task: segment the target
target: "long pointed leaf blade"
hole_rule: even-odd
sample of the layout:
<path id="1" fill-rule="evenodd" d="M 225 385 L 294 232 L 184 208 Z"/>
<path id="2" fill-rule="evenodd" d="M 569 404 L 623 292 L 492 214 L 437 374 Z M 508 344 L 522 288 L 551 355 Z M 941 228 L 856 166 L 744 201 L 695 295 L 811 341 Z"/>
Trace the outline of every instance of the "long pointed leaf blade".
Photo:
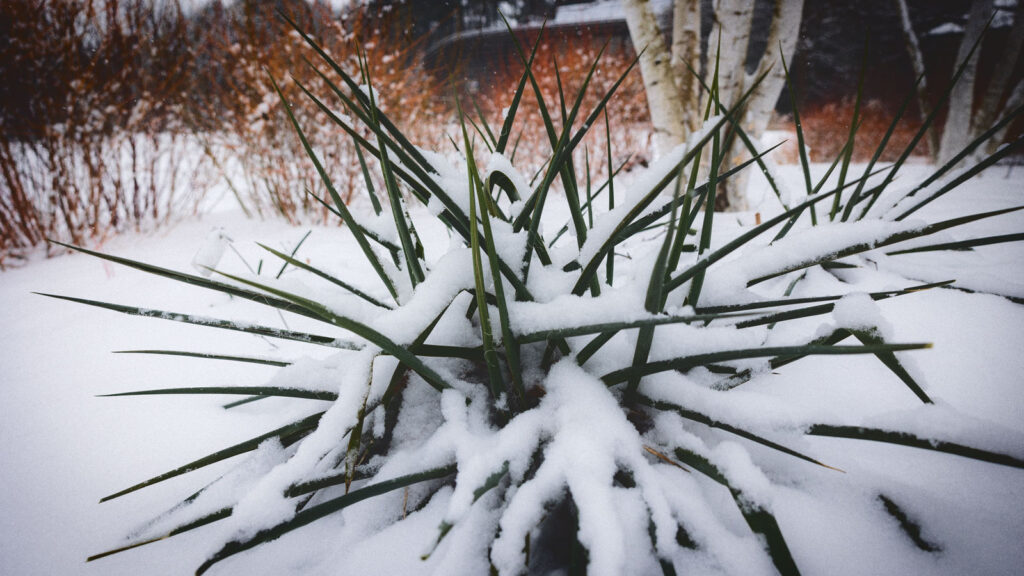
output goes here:
<path id="1" fill-rule="evenodd" d="M 486 252 L 488 259 L 496 305 L 499 315 L 499 321 L 506 357 L 506 361 L 512 381 L 512 391 L 516 402 L 522 402 L 525 398 L 525 392 L 520 371 L 520 365 L 519 344 L 510 328 L 510 316 L 502 278 L 499 268 L 499 257 L 489 214 L 486 209 L 482 209 L 480 215 L 486 241 L 483 247 Z M 477 187 L 478 197 L 481 207 L 486 200 L 486 189 L 482 187 Z"/>
<path id="2" fill-rule="evenodd" d="M 804 182 L 807 196 L 813 195 L 812 188 L 810 170 L 810 164 L 801 121 L 800 120 L 797 99 L 796 90 L 783 54 L 781 59 L 791 106 L 794 117 L 794 122 L 797 138 L 797 142 L 801 167 L 804 178 Z M 812 204 L 811 209 L 812 218 L 816 225 L 816 215 Z"/>
<path id="3" fill-rule="evenodd" d="M 677 202 L 672 200 L 638 218 L 618 235 L 621 241 L 647 228 L 664 216 L 669 214 L 673 207 Z M 765 150 L 754 158 L 749 159 L 719 175 L 719 181 L 723 181 L 747 168 L 752 163 L 778 148 L 783 143 L 779 143 Z M 706 181 L 700 185 L 692 187 L 683 198 L 684 200 L 706 194 L 710 183 Z M 689 228 L 692 219 L 686 223 L 685 228 Z M 699 157 L 694 156 L 694 162 L 699 161 Z M 696 174 L 692 170 L 690 174 Z"/>
<path id="4" fill-rule="evenodd" d="M 946 453 L 986 462 L 1024 469 L 1024 459 L 1011 455 L 984 450 L 945 440 L 922 438 L 913 433 L 858 426 L 821 424 L 810 425 L 805 434 L 816 436 L 874 441 Z"/>
<path id="5" fill-rule="evenodd" d="M 764 537 L 768 552 L 779 573 L 788 576 L 798 576 L 800 572 L 791 554 L 776 520 L 772 514 L 761 505 L 751 499 L 740 490 L 732 486 L 724 474 L 713 464 L 705 458 L 688 450 L 677 448 L 674 453 L 679 460 L 726 487 L 732 495 L 740 512 L 753 532 L 760 534 Z"/>
<path id="6" fill-rule="evenodd" d="M 250 280 L 220 272 L 217 273 L 237 281 L 255 287 L 293 302 L 316 313 L 329 322 L 361 337 L 379 347 L 385 352 L 394 356 L 404 363 L 418 374 L 429 384 L 439 391 L 451 387 L 438 373 L 428 366 L 418 357 L 383 334 L 364 324 L 350 318 L 339 315 L 317 302 Z"/>
<path id="7" fill-rule="evenodd" d="M 163 474 L 154 477 L 103 498 L 99 502 L 108 501 L 136 491 L 151 485 L 167 480 L 232 457 L 241 454 L 254 450 L 264 441 L 271 438 L 288 436 L 307 431 L 315 428 L 324 412 L 318 412 L 300 420 L 206 456 Z"/>
<path id="8" fill-rule="evenodd" d="M 1016 140 L 1001 147 L 997 151 L 958 175 L 935 192 L 908 209 L 894 219 L 898 221 L 903 220 L 916 211 L 948 192 L 956 188 L 965 182 L 1010 154 L 1019 151 L 1024 143 L 1024 135 L 1020 135 Z M 865 213 L 870 206 L 865 207 Z"/>
<path id="9" fill-rule="evenodd" d="M 338 211 L 342 217 L 363 253 L 394 299 L 398 301 L 398 294 L 393 282 L 388 274 L 384 269 L 372 248 L 353 217 L 335 188 L 330 178 L 310 144 L 292 111 L 291 106 L 277 84 L 275 79 L 271 75 L 270 79 L 273 87 L 283 105 L 287 115 L 301 142 L 303 147 L 332 198 Z"/>
<path id="10" fill-rule="evenodd" d="M 646 292 L 645 307 L 648 313 L 657 313 L 663 310 L 666 298 L 663 288 L 668 275 L 668 264 L 675 238 L 677 219 L 677 209 L 673 207 L 665 236 L 651 271 Z M 651 325 L 640 329 L 638 334 L 632 363 L 636 369 L 647 363 L 654 336 L 655 326 Z M 637 375 L 630 378 L 626 385 L 625 400 L 631 404 L 635 399 L 636 391 L 642 378 Z M 676 180 L 673 196 L 673 206 L 679 198 L 683 177 L 684 165 L 680 165 Z M 680 230 L 679 234 L 685 235 L 685 230 Z"/>
<path id="11" fill-rule="evenodd" d="M 758 151 L 756 147 L 743 127 L 741 122 L 732 122 L 732 128 L 739 137 L 754 161 L 756 161 L 763 176 L 784 209 L 790 208 L 783 200 L 782 195 L 774 176 L 763 158 L 769 152 L 782 145 L 784 141 L 774 145 L 764 151 Z M 717 91 L 712 91 L 698 72 L 694 70 L 689 62 L 684 62 L 685 67 L 714 101 L 715 105 L 720 109 L 725 107 L 718 97 Z"/>
<path id="12" fill-rule="evenodd" d="M 393 309 L 393 307 L 377 299 L 349 284 L 306 263 L 284 254 L 261 243 L 257 243 L 257 245 L 294 266 L 312 273 L 332 283 L 341 287 L 355 295 L 372 304 L 381 308 L 389 309 Z"/>
<path id="13" fill-rule="evenodd" d="M 232 516 L 233 509 L 229 507 L 218 510 L 175 528 L 162 536 L 132 543 L 128 545 L 93 555 L 87 558 L 85 562 L 91 562 L 109 556 L 167 539 L 174 536 Z"/>
<path id="14" fill-rule="evenodd" d="M 295 255 L 301 247 L 302 245 L 311 234 L 313 230 L 309 230 L 299 241 L 294 248 L 289 256 L 290 259 L 294 261 L 295 259 Z M 286 260 L 275 277 L 277 279 L 279 279 L 283 273 L 284 273 L 289 262 Z"/>
<path id="15" fill-rule="evenodd" d="M 888 368 L 925 404 L 934 404 L 933 400 L 924 391 L 920 384 L 912 377 L 893 352 L 879 352 L 875 356 Z M 885 344 L 884 340 L 873 331 L 854 329 L 848 329 L 856 338 L 866 345 L 874 345 Z"/>
<path id="16" fill-rule="evenodd" d="M 226 395 L 272 396 L 331 401 L 337 400 L 338 396 L 334 392 L 267 386 L 211 386 L 209 387 L 188 387 L 155 389 L 98 395 L 102 397 L 113 397 L 159 395 L 207 395 L 211 394 Z"/>
<path id="17" fill-rule="evenodd" d="M 281 367 L 290 366 L 290 362 L 257 357 L 217 354 L 200 352 L 173 350 L 159 350 L 150 349 L 146 350 L 124 350 L 114 351 L 115 354 L 138 354 L 161 355 L 178 356 L 233 361 L 238 362 L 260 364 Z"/>
<path id="18" fill-rule="evenodd" d="M 365 157 L 362 151 L 362 147 L 357 140 L 353 138 L 353 144 L 364 180 L 368 196 L 375 214 L 379 216 L 382 212 L 382 208 L 376 194 L 374 186 Z"/>
<path id="19" fill-rule="evenodd" d="M 476 307 L 480 325 L 480 333 L 484 351 L 484 356 L 492 397 L 496 402 L 502 393 L 504 385 L 493 337 L 486 295 L 481 244 L 477 219 L 478 181 L 473 155 L 473 151 L 465 125 L 461 108 L 459 104 L 460 121 L 463 137 L 467 164 L 469 201 L 470 243 L 475 291 Z M 486 207 L 482 207 L 482 212 L 486 212 Z M 488 239 L 493 243 L 493 237 Z"/>
<path id="20" fill-rule="evenodd" d="M 396 181 L 383 136 L 383 129 L 379 120 L 380 113 L 375 99 L 374 91 L 371 87 L 368 91 L 371 122 L 370 127 L 378 138 L 379 161 L 397 232 L 400 240 L 408 274 L 410 278 L 411 285 L 415 288 L 425 277 L 412 239 L 410 223 L 406 221 L 401 192 Z M 372 86 L 369 65 L 364 51 L 362 59 L 362 68 L 366 77 L 367 85 Z"/>
<path id="21" fill-rule="evenodd" d="M 862 346 L 825 346 L 813 345 L 782 347 L 769 347 L 731 350 L 687 356 L 652 362 L 638 368 L 632 366 L 611 372 L 601 377 L 605 384 L 610 386 L 627 380 L 637 374 L 644 375 L 673 370 L 687 370 L 698 366 L 726 361 L 755 358 L 794 355 L 833 355 L 876 354 L 880 352 L 904 351 L 931 348 L 931 343 L 911 343 Z"/>
<path id="22" fill-rule="evenodd" d="M 1016 234 L 997 235 L 952 242 L 941 243 L 888 252 L 887 255 L 898 255 L 934 251 L 957 250 L 968 250 L 975 247 L 995 244 L 1024 241 L 1024 233 L 1014 233 Z"/>
<path id="23" fill-rule="evenodd" d="M 509 111 L 504 119 L 498 141 L 495 150 L 499 153 L 504 153 L 522 97 L 525 91 L 526 83 L 529 78 L 529 72 L 539 47 L 544 36 L 544 29 L 546 26 L 546 19 L 542 24 L 536 40 L 533 47 L 525 69 L 514 92 L 512 101 L 509 107 Z"/>
<path id="24" fill-rule="evenodd" d="M 643 404 L 660 410 L 673 412 L 686 419 L 725 431 L 775 450 L 816 465 L 838 471 L 840 470 L 801 453 L 737 426 L 717 420 L 706 415 L 669 402 L 654 400 L 645 396 L 640 396 L 638 401 Z"/>
<path id="25" fill-rule="evenodd" d="M 151 274 L 179 281 L 187 284 L 210 289 L 249 300 L 279 309 L 309 317 L 313 317 L 306 311 L 289 302 L 271 297 L 267 295 L 195 275 L 164 268 L 149 264 L 56 241 L 50 239 L 50 243 Z"/>
<path id="26" fill-rule="evenodd" d="M 866 166 L 863 175 L 859 180 L 858 184 L 845 204 L 841 220 L 846 222 L 852 214 L 854 208 L 863 198 L 862 193 L 867 181 L 867 175 L 872 171 L 874 166 L 880 159 L 888 144 L 889 140 L 915 96 L 918 87 L 924 79 L 924 75 L 920 75 L 907 93 L 899 109 L 889 125 L 882 139 L 876 148 L 872 157 Z"/>
<path id="27" fill-rule="evenodd" d="M 706 314 L 678 315 L 659 315 L 630 321 L 589 324 L 528 332 L 519 334 L 518 341 L 524 344 L 544 341 L 555 338 L 564 338 L 609 332 L 617 332 L 622 330 L 645 327 L 681 323 L 703 323 L 718 319 L 727 318 L 745 317 L 750 314 L 712 313 Z"/>
<path id="28" fill-rule="evenodd" d="M 736 328 L 748 328 L 756 326 L 771 325 L 780 322 L 826 314 L 832 312 L 835 306 L 833 302 L 842 297 L 819 297 L 817 298 L 796 299 L 792 300 L 821 301 L 829 302 L 820 305 L 798 308 L 772 313 L 753 319 L 739 321 L 735 324 Z M 955 281 L 950 280 L 932 284 L 928 284 L 899 291 L 872 293 L 868 295 L 873 299 L 879 300 L 912 293 L 930 288 L 951 286 Z"/>
<path id="29" fill-rule="evenodd" d="M 1024 105 L 1021 105 L 1009 113 L 1002 119 L 971 142 L 962 150 L 945 164 L 936 170 L 928 178 L 924 180 L 907 193 L 904 197 L 912 197 L 918 192 L 926 188 L 932 183 L 939 179 L 942 175 L 956 166 L 963 160 L 972 153 L 982 144 L 987 141 L 1004 127 L 1011 122 L 1024 111 Z M 900 219 L 906 216 L 901 216 Z"/>
<path id="30" fill-rule="evenodd" d="M 270 541 L 296 529 L 364 500 L 415 484 L 431 480 L 442 479 L 455 473 L 457 469 L 455 465 L 449 465 L 376 483 L 305 509 L 295 515 L 292 519 L 260 532 L 247 540 L 229 542 L 199 567 L 195 576 L 200 576 L 215 564 L 238 553 L 252 548 L 264 542 Z"/>
<path id="31" fill-rule="evenodd" d="M 821 302 L 835 301 L 841 299 L 843 295 L 794 298 L 787 298 L 732 305 L 700 307 L 695 310 L 699 313 L 705 313 L 709 314 L 744 311 L 758 309 Z M 867 293 L 872 299 L 877 300 L 920 291 L 952 284 L 956 280 L 949 280 L 940 282 L 918 285 L 899 290 L 892 290 Z"/>
<path id="32" fill-rule="evenodd" d="M 318 55 L 322 59 L 338 74 L 353 92 L 357 99 L 365 105 L 368 98 L 359 88 L 359 86 L 309 35 L 282 11 L 278 10 L 278 14 L 289 24 Z M 380 120 L 383 125 L 396 139 L 403 148 L 411 151 L 416 162 L 422 167 L 430 172 L 437 173 L 430 164 L 393 124 L 386 114 L 380 113 Z"/>
<path id="33" fill-rule="evenodd" d="M 842 190 L 838 188 L 815 196 L 775 217 L 768 220 L 739 236 L 695 263 L 689 268 L 668 282 L 666 289 L 670 291 L 680 286 L 700 272 L 746 244 L 753 239 L 811 205 L 826 199 Z"/>
<path id="34" fill-rule="evenodd" d="M 879 239 L 868 242 L 860 242 L 847 247 L 798 264 L 786 266 L 782 269 L 748 281 L 748 287 L 767 280 L 798 270 L 876 249 L 912 239 L 927 236 L 945 230 L 980 220 L 1014 212 L 1024 209 L 1024 205 L 968 215 L 894 233 Z"/>
<path id="35" fill-rule="evenodd" d="M 401 248 L 397 245 L 383 237 L 379 234 L 368 228 L 360 226 L 361 232 L 368 238 L 376 242 L 395 256 L 400 252 Z M 333 206 L 307 188 L 304 188 L 305 193 L 310 196 L 330 212 L 341 218 L 341 213 Z"/>
<path id="36" fill-rule="evenodd" d="M 360 349 L 359 345 L 334 338 L 325 336 L 266 327 L 247 323 L 241 324 L 234 322 L 212 318 L 169 312 L 158 310 L 103 302 L 67 296 L 42 293 L 35 293 L 42 296 L 64 300 L 106 309 L 131 315 L 163 319 L 197 325 L 220 328 L 271 337 L 338 348 L 355 350 Z"/>

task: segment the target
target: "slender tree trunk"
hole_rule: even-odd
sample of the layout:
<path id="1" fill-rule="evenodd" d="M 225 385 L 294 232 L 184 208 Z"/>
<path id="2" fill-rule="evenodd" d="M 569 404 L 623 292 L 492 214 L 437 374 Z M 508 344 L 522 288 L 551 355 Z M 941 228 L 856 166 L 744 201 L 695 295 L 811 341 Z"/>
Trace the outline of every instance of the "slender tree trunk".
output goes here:
<path id="1" fill-rule="evenodd" d="M 980 49 L 974 52 L 967 64 L 962 75 L 952 91 L 949 102 L 949 110 L 941 139 L 938 161 L 941 165 L 953 157 L 971 140 L 971 120 L 973 108 L 973 96 L 977 65 Z M 992 14 L 993 0 L 974 0 L 972 6 L 956 60 L 958 65 L 965 60 L 972 45 L 983 31 L 987 18 Z"/>
<path id="2" fill-rule="evenodd" d="M 709 73 L 714 73 L 717 63 L 718 83 L 718 100 L 725 106 L 731 108 L 745 89 L 746 76 L 745 67 L 753 18 L 754 3 L 746 0 L 715 0 L 714 22 L 708 47 L 709 55 L 708 67 Z M 745 190 L 746 182 L 736 178 L 721 181 L 715 208 L 739 211 L 747 209 Z M 723 150 L 722 169 L 728 169 L 737 157 L 735 147 Z"/>
<path id="3" fill-rule="evenodd" d="M 931 107 L 928 100 L 928 87 L 922 51 L 916 34 L 913 29 L 906 0 L 896 0 L 900 15 L 905 44 L 909 56 L 913 67 L 915 76 L 922 79 L 917 86 L 917 96 L 920 113 L 922 120 L 931 113 Z M 935 161 L 939 151 L 939 141 L 935 124 L 928 131 L 929 153 Z"/>
<path id="4" fill-rule="evenodd" d="M 765 51 L 754 74 L 745 75 L 742 87 L 748 89 L 760 75 L 767 73 L 766 77 L 750 96 L 742 125 L 746 133 L 754 139 L 760 138 L 770 121 L 780 94 L 785 84 L 785 72 L 780 59 L 784 57 L 787 63 L 791 62 L 797 45 L 804 4 L 803 0 L 777 0 L 774 5 Z M 732 178 L 725 188 L 728 209 L 737 211 L 749 209 L 745 191 L 748 183 L 748 172 L 742 172 Z M 741 140 L 736 138 L 725 161 L 731 165 L 748 158 L 749 154 Z"/>
<path id="5" fill-rule="evenodd" d="M 785 58 L 787 65 L 791 63 L 797 46 L 802 19 L 804 0 L 777 0 L 774 6 L 765 52 L 755 73 L 749 76 L 747 80 L 748 87 L 760 75 L 768 71 L 768 75 L 751 97 L 744 123 L 745 129 L 753 136 L 759 137 L 767 127 L 786 81 L 781 59 Z"/>
<path id="6" fill-rule="evenodd" d="M 747 0 L 718 0 L 715 4 L 715 22 L 709 42 L 709 69 L 714 69 L 713 61 L 717 56 L 719 63 L 719 98 L 724 105 L 731 106 L 743 91 L 746 78 L 745 67 L 753 18 L 754 2 Z"/>
<path id="7" fill-rule="evenodd" d="M 657 25 L 649 0 L 623 0 L 622 4 L 634 46 L 641 51 L 640 65 L 657 146 L 662 153 L 683 142 L 689 133 L 699 128 L 703 118 L 700 84 L 688 68 L 699 71 L 701 56 L 700 20 L 701 0 L 674 0 L 673 29 L 671 53 Z M 754 2 L 747 0 L 715 0 L 715 25 L 709 42 L 708 71 L 713 70 L 716 56 L 719 63 L 719 97 L 724 105 L 731 106 L 759 75 L 767 71 L 781 51 L 789 60 L 795 51 L 805 0 L 775 0 L 767 49 L 755 74 L 746 74 L 746 62 L 753 19 Z M 776 63 L 768 77 L 751 96 L 743 122 L 745 131 L 759 138 L 767 126 L 785 80 L 781 64 Z M 735 178 L 723 182 L 724 192 L 720 197 L 731 210 L 746 210 L 745 180 Z M 744 152 L 741 142 L 725 155 L 725 166 Z"/>
<path id="8" fill-rule="evenodd" d="M 1011 92 L 1004 106 L 1004 113 L 1024 105 L 1024 79 L 1019 81 Z M 995 134 L 988 142 L 987 151 L 990 154 L 994 152 L 1003 141 L 1012 124 L 1008 123 Z"/>
<path id="9" fill-rule="evenodd" d="M 1014 23 L 1010 31 L 1000 64 L 996 69 L 987 89 L 985 97 L 972 123 L 972 134 L 978 135 L 986 130 L 994 124 L 1002 114 L 1011 110 L 1008 106 L 1000 107 L 1008 88 L 1015 88 L 1009 84 L 1018 61 L 1021 49 L 1024 44 L 1024 2 L 1019 1 L 1014 14 Z M 1001 140 L 992 139 L 991 144 L 993 148 L 999 144 Z"/>
<path id="10" fill-rule="evenodd" d="M 673 21 L 673 35 L 671 51 L 672 68 L 684 107 L 683 114 L 686 129 L 690 132 L 697 130 L 702 122 L 701 89 L 699 78 L 701 63 L 701 0 L 676 0 L 674 4 Z"/>
<path id="11" fill-rule="evenodd" d="M 642 51 L 640 58 L 640 66 L 657 147 L 661 154 L 684 142 L 686 134 L 683 112 L 684 105 L 673 74 L 669 50 L 656 22 L 648 0 L 624 0 L 622 4 L 633 43 L 638 52 Z"/>

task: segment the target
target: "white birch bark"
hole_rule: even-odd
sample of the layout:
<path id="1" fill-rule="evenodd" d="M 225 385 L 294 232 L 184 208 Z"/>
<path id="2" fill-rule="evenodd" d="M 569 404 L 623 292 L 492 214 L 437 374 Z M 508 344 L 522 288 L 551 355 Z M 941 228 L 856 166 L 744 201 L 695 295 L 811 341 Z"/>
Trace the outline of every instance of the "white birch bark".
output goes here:
<path id="1" fill-rule="evenodd" d="M 780 94 L 785 84 L 785 74 L 780 55 L 784 56 L 787 64 L 791 62 L 797 45 L 804 4 L 803 0 L 777 0 L 774 5 L 765 51 L 754 73 L 745 77 L 743 86 L 748 87 L 762 74 L 769 73 L 749 98 L 742 128 L 755 140 L 763 134 L 770 121 Z M 748 181 L 748 171 L 733 176 L 732 183 L 725 187 L 729 210 L 740 211 L 749 209 L 746 192 Z M 741 140 L 737 138 L 734 142 L 727 160 L 730 164 L 749 158 L 749 154 Z"/>
<path id="2" fill-rule="evenodd" d="M 709 40 L 708 70 L 710 75 L 714 74 L 717 59 L 718 81 L 718 100 L 725 106 L 731 108 L 745 88 L 746 75 L 745 66 L 753 17 L 754 2 L 743 0 L 714 0 L 714 22 Z M 745 190 L 746 186 L 746 179 L 732 178 L 721 182 L 720 192 L 721 196 L 716 201 L 717 208 L 722 206 L 722 197 L 728 210 L 745 210 L 747 206 Z M 727 170 L 736 156 L 733 152 L 737 149 L 735 145 L 729 150 L 724 150 L 722 168 Z M 708 80 L 709 85 L 713 81 L 713 77 Z"/>
<path id="3" fill-rule="evenodd" d="M 1003 55 L 987 88 L 985 97 L 972 123 L 972 134 L 977 136 L 992 126 L 1002 114 L 1008 112 L 1012 109 L 1007 105 L 1000 109 L 1000 105 L 1007 90 L 1016 67 L 1024 40 L 1024 1 L 1018 1 L 1017 7 L 1014 14 L 1014 22 L 1009 34 Z M 1001 139 L 991 141 L 994 146 L 999 144 Z"/>
<path id="4" fill-rule="evenodd" d="M 973 94 L 980 49 L 974 52 L 967 64 L 962 75 L 950 94 L 948 113 L 940 143 L 938 162 L 943 164 L 954 156 L 970 141 L 971 119 L 973 107 Z M 993 0 L 973 0 L 968 20 L 958 53 L 957 66 L 965 60 L 970 49 L 983 30 L 987 19 L 992 13 Z"/>
<path id="5" fill-rule="evenodd" d="M 671 51 L 672 69 L 684 108 L 683 115 L 687 132 L 698 130 L 702 122 L 701 89 L 699 78 L 694 74 L 700 72 L 701 43 L 700 29 L 701 13 L 701 0 L 675 0 L 673 16 L 673 35 Z"/>
<path id="6" fill-rule="evenodd" d="M 1024 79 L 1019 81 L 1011 92 L 1004 106 L 1004 111 L 1007 112 L 1023 105 L 1024 105 Z M 995 133 L 986 146 L 987 153 L 991 154 L 996 150 L 1006 137 L 1012 123 L 1008 123 Z"/>
<path id="7" fill-rule="evenodd" d="M 665 41 L 658 27 L 648 0 L 623 0 L 622 4 L 627 23 L 634 46 L 638 52 L 643 51 L 640 58 L 640 67 L 652 123 L 656 145 L 659 153 L 664 153 L 685 141 L 686 134 L 683 113 L 684 106 L 672 72 L 671 57 Z"/>
<path id="8" fill-rule="evenodd" d="M 777 0 L 773 8 L 773 13 L 765 52 L 755 73 L 749 76 L 746 82 L 748 86 L 760 75 L 771 70 L 751 98 L 743 127 L 753 136 L 759 137 L 767 127 L 785 83 L 785 73 L 782 65 L 781 56 L 790 65 L 797 46 L 802 19 L 804 0 Z"/>
<path id="9" fill-rule="evenodd" d="M 747 0 L 716 0 L 714 24 L 709 42 L 709 70 L 714 70 L 715 52 L 720 51 L 717 55 L 719 63 L 719 98 L 724 105 L 731 106 L 744 90 L 745 75 L 745 65 L 753 17 L 754 2 Z"/>
<path id="10" fill-rule="evenodd" d="M 921 79 L 917 86 L 917 99 L 922 120 L 932 112 L 928 99 L 928 86 L 923 57 L 918 38 L 914 31 L 909 15 L 909 11 L 905 0 L 895 0 L 899 10 L 906 49 L 911 61 L 915 76 Z M 937 156 L 939 149 L 939 142 L 935 124 L 928 131 L 929 152 L 934 160 Z"/>

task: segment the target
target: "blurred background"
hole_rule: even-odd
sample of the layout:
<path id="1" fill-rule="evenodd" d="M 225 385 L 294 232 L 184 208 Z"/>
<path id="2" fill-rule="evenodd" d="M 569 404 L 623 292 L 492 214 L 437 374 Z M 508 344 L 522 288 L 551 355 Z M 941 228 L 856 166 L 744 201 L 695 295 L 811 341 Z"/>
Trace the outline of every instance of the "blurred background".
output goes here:
<path id="1" fill-rule="evenodd" d="M 546 23 L 534 70 L 548 101 L 557 102 L 558 82 L 573 95 L 602 46 L 608 45 L 589 94 L 603 94 L 634 59 L 635 51 L 620 1 L 492 0 L 377 0 L 328 2 L 295 0 L 5 0 L 0 3 L 0 267 L 17 265 L 52 238 L 96 245 L 121 230 L 145 228 L 212 209 L 236 206 L 252 217 L 279 217 L 295 223 L 324 221 L 330 213 L 313 197 L 325 191 L 285 119 L 268 77 L 277 78 L 340 191 L 351 199 L 366 186 L 352 139 L 318 115 L 289 77 L 293 76 L 315 94 L 329 95 L 330 85 L 303 61 L 314 54 L 277 14 L 286 13 L 348 71 L 355 72 L 356 46 L 365 46 L 383 110 L 423 148 L 451 150 L 456 93 L 481 123 L 498 123 L 524 68 L 501 14 L 523 42 L 532 43 Z M 799 36 L 790 66 L 797 105 L 814 161 L 829 161 L 846 142 L 862 61 L 866 66 L 861 127 L 854 158 L 864 161 L 913 87 L 915 72 L 898 0 L 809 0 L 803 4 Z M 921 107 L 937 101 L 955 66 L 973 4 L 972 0 L 906 0 L 910 28 L 915 32 L 928 82 L 925 98 L 912 100 L 890 150 L 909 140 L 921 122 Z M 994 15 L 982 43 L 974 83 L 974 108 L 983 106 L 985 86 L 1004 76 L 1003 83 L 1019 89 L 1024 65 L 1019 59 L 1020 7 L 1015 0 L 988 0 Z M 641 75 L 635 70 L 615 95 L 610 116 L 617 164 L 627 171 L 653 157 L 651 128 Z M 517 129 L 517 165 L 527 174 L 542 167 L 548 147 L 542 130 L 518 131 L 539 119 L 535 102 L 527 102 Z M 767 27 L 774 1 L 756 0 L 746 67 L 751 72 L 767 49 Z M 604 130 L 593 130 L 577 166 L 601 174 L 606 167 Z M 789 131 L 792 106 L 789 91 L 783 89 L 769 127 Z M 673 1 L 649 0 L 663 34 L 671 34 Z M 704 0 L 700 28 L 705 52 L 715 23 L 712 1 Z M 916 150 L 924 162 L 936 153 L 927 139 Z M 1008 138 L 1021 132 L 1020 118 L 1008 129 Z M 996 99 L 1001 107 L 1013 96 L 1008 89 Z M 938 125 L 949 112 L 940 110 Z"/>

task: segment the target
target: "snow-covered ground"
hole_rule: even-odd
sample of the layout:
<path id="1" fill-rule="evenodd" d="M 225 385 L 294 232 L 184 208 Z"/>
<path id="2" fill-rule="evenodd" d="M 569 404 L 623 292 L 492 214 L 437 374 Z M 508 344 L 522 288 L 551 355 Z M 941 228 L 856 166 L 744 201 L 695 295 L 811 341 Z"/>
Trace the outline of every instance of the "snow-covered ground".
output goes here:
<path id="1" fill-rule="evenodd" d="M 283 425 L 309 412 L 301 401 L 269 399 L 225 411 L 221 405 L 230 400 L 215 396 L 96 398 L 98 394 L 174 386 L 262 385 L 275 368 L 198 359 L 110 353 L 128 349 L 190 349 L 294 359 L 324 353 L 316 347 L 276 342 L 246 334 L 128 316 L 35 295 L 45 292 L 281 326 L 285 319 L 264 308 L 78 254 L 42 259 L 0 275 L 0 573 L 14 575 L 170 575 L 191 573 L 222 541 L 224 528 L 217 524 L 87 564 L 85 557 L 121 545 L 123 536 L 230 469 L 234 462 L 224 462 L 100 505 L 101 497 L 225 447 Z M 1024 563 L 1024 470 L 914 449 L 848 440 L 810 438 L 799 448 L 846 472 L 842 475 L 807 465 L 799 485 L 777 487 L 775 513 L 796 560 L 805 574 L 1020 574 Z M 879 303 L 899 342 L 934 342 L 934 348 L 912 354 L 929 390 L 967 439 L 988 438 L 1021 459 L 1024 444 L 1024 306 L 999 297 L 939 288 Z M 434 538 L 445 508 L 443 495 L 405 521 L 377 532 L 330 517 L 215 567 L 211 574 L 360 574 L 480 573 L 477 566 L 459 562 L 459 550 L 446 550 L 423 565 L 418 558 Z M 765 405 L 817 411 L 826 420 L 887 423 L 918 403 L 873 357 L 808 359 L 750 383 L 744 392 Z M 254 245 L 257 240 L 288 252 L 308 230 L 276 221 L 248 221 L 235 211 L 221 211 L 150 234 L 126 234 L 107 241 L 102 251 L 186 271 L 211 228 L 222 226 L 241 255 L 227 250 L 221 264 L 231 271 L 259 265 L 275 273 L 281 263 Z M 958 279 L 958 285 L 1024 297 L 1024 247 L 1019 243 L 978 248 L 974 253 L 930 254 L 878 258 L 879 270 L 858 280 L 861 290 L 881 290 L 908 285 L 899 276 L 925 282 Z M 919 213 L 929 221 L 1024 203 L 1024 170 L 995 169 Z M 344 228 L 315 226 L 298 255 L 348 278 L 371 274 Z M 864 486 L 883 481 L 922 524 L 922 538 L 941 545 L 940 553 L 917 550 L 875 501 L 835 488 L 840 484 Z M 973 225 L 954 236 L 1016 233 L 1024 230 L 1024 215 L 1014 213 Z M 754 213 L 721 215 L 717 223 L 728 235 L 753 224 Z M 429 249 L 443 251 L 450 243 L 444 231 L 424 225 L 419 230 Z M 768 195 L 754 194 L 754 202 L 765 215 L 777 210 Z M 796 188 L 801 176 L 787 167 L 783 176 Z M 302 329 L 301 319 L 288 317 L 288 327 Z M 738 515 L 726 525 L 745 531 Z M 549 213 L 555 227 L 565 216 Z"/>

